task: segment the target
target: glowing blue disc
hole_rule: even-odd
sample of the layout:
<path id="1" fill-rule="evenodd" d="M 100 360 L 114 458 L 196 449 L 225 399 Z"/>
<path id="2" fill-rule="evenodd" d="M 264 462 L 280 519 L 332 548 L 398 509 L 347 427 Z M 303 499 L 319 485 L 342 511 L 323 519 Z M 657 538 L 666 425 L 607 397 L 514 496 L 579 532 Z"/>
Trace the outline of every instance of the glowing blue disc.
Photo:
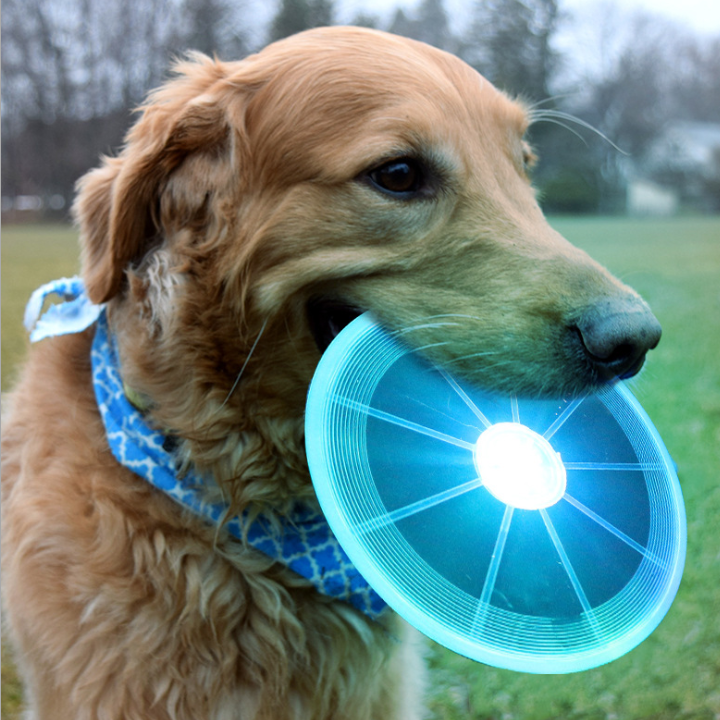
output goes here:
<path id="1" fill-rule="evenodd" d="M 679 586 L 686 550 L 686 522 L 681 492 L 673 464 L 655 428 L 633 395 L 620 382 L 589 396 L 567 400 L 533 400 L 500 396 L 477 389 L 429 364 L 366 313 L 341 332 L 323 355 L 309 390 L 306 412 L 306 447 L 313 484 L 329 524 L 358 570 L 391 607 L 430 638 L 474 660 L 508 669 L 538 673 L 565 673 L 588 669 L 615 660 L 642 642 L 666 615 Z"/>

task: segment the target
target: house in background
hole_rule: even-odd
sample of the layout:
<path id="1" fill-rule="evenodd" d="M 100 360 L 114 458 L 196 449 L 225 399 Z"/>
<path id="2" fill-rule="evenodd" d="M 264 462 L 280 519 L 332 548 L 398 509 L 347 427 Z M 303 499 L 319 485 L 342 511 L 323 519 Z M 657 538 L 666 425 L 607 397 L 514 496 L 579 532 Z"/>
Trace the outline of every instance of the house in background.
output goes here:
<path id="1" fill-rule="evenodd" d="M 680 205 L 679 193 L 676 189 L 668 188 L 650 180 L 642 178 L 632 178 L 628 180 L 626 191 L 627 195 L 627 213 L 636 216 L 670 216 L 677 213 Z"/>
<path id="2" fill-rule="evenodd" d="M 647 161 L 631 175 L 627 185 L 627 212 L 634 215 L 672 215 L 680 209 L 698 210 L 708 212 L 720 212 L 720 123 L 679 121 L 669 125 L 655 143 Z"/>

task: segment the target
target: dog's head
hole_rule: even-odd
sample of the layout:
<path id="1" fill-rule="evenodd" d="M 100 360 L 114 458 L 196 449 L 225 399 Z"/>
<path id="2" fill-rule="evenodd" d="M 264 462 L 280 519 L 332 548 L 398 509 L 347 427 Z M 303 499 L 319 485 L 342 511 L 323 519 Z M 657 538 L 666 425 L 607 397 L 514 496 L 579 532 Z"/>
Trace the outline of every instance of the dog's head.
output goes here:
<path id="1" fill-rule="evenodd" d="M 370 310 L 391 329 L 408 329 L 404 337 L 433 361 L 470 380 L 490 388 L 519 393 L 567 395 L 588 390 L 616 376 L 634 374 L 659 338 L 659 325 L 640 297 L 550 228 L 542 215 L 527 173 L 533 156 L 523 137 L 528 125 L 527 112 L 455 57 L 416 42 L 369 30 L 334 28 L 304 32 L 237 63 L 220 63 L 199 56 L 178 66 L 178 77 L 151 96 L 122 153 L 80 181 L 76 212 L 81 228 L 84 278 L 92 300 L 109 303 L 111 321 L 119 340 L 126 383 L 143 395 L 156 422 L 183 437 L 188 458 L 225 478 L 241 475 L 258 481 L 258 497 L 307 488 L 302 449 L 302 418 L 307 387 L 322 350 L 343 325 L 360 312 Z"/>

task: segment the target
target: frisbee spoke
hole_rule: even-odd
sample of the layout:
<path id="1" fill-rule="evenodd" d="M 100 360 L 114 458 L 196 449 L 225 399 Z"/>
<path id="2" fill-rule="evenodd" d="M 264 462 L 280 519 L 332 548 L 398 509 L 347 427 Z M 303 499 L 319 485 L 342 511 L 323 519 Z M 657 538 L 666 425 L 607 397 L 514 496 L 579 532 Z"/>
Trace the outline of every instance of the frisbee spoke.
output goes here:
<path id="1" fill-rule="evenodd" d="M 490 605 L 496 582 L 498 572 L 502 559 L 509 530 L 513 515 L 514 509 L 511 505 L 506 505 L 491 559 L 486 575 L 481 595 L 478 601 L 477 608 L 473 622 L 473 630 L 478 631 L 483 623 Z"/>
<path id="2" fill-rule="evenodd" d="M 440 368 L 437 368 L 442 377 L 443 377 L 473 413 L 487 429 L 492 424 L 467 394 L 453 378 Z"/>
<path id="3" fill-rule="evenodd" d="M 564 462 L 565 470 L 571 470 L 590 471 L 594 470 L 613 471 L 639 471 L 643 472 L 663 469 L 662 465 L 655 463 L 623 463 L 581 462 Z"/>
<path id="4" fill-rule="evenodd" d="M 339 396 L 335 396 L 335 400 L 346 407 L 363 413 L 370 417 L 399 426 L 411 431 L 428 436 L 446 443 L 474 452 L 475 448 L 475 444 L 460 439 L 418 424 L 406 419 L 377 409 L 362 403 L 346 398 Z"/>
<path id="5" fill-rule="evenodd" d="M 512 396 L 510 400 L 511 405 L 512 421 L 516 423 L 520 422 L 519 408 L 517 396 Z"/>
<path id="6" fill-rule="evenodd" d="M 575 593 L 588 620 L 596 635 L 600 638 L 601 632 L 597 620 L 569 558 L 546 509 L 540 509 L 540 513 L 546 527 Z"/>
<path id="7" fill-rule="evenodd" d="M 360 523 L 357 527 L 358 532 L 363 534 L 389 525 L 450 500 L 478 488 L 483 484 L 481 478 L 477 478 L 452 488 L 441 492 L 390 512 Z"/>
<path id="8" fill-rule="evenodd" d="M 512 519 L 514 510 L 513 506 L 507 505 L 503 516 L 495 545 L 484 583 L 480 601 L 489 604 L 491 599 L 504 550 Z"/>
<path id="9" fill-rule="evenodd" d="M 612 524 L 570 495 L 566 493 L 562 498 L 583 513 L 589 518 L 649 560 L 661 567 L 665 566 L 661 559 Z"/>
<path id="10" fill-rule="evenodd" d="M 548 441 L 567 421 L 584 400 L 586 396 L 582 396 L 571 401 L 545 432 L 542 436 Z"/>

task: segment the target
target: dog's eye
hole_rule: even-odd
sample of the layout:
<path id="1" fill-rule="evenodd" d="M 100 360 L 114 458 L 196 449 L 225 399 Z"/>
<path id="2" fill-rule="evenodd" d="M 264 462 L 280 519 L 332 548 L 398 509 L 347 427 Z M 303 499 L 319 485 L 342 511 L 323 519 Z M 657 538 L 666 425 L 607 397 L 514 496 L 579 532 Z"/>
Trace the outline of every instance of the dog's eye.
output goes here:
<path id="1" fill-rule="evenodd" d="M 422 189 L 424 179 L 421 167 L 415 160 L 408 158 L 403 158 L 390 161 L 369 173 L 369 177 L 373 184 L 385 192 L 405 197 Z"/>
<path id="2" fill-rule="evenodd" d="M 537 156 L 529 144 L 524 142 L 522 150 L 523 170 L 524 169 L 526 173 L 533 169 L 537 162 Z"/>

